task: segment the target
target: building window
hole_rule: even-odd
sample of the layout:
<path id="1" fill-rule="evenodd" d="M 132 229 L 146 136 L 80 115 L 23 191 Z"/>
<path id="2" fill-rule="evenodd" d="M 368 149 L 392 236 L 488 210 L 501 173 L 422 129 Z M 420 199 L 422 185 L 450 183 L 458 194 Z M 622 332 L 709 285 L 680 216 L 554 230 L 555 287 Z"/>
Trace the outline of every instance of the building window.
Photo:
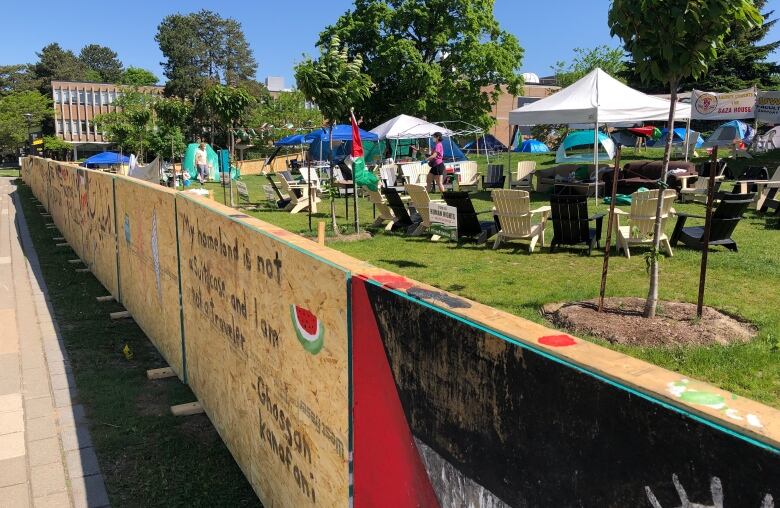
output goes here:
<path id="1" fill-rule="evenodd" d="M 80 128 L 79 133 L 80 135 L 84 134 L 85 136 L 88 132 L 87 129 L 87 125 L 85 120 L 81 120 L 80 123 Z"/>
<path id="2" fill-rule="evenodd" d="M 101 94 L 101 104 L 104 105 L 108 105 L 109 103 L 109 96 L 108 91 L 102 91 Z"/>
<path id="3" fill-rule="evenodd" d="M 54 91 L 54 100 L 55 104 L 60 104 L 61 102 L 62 97 L 61 90 L 57 89 L 55 90 Z"/>
<path id="4" fill-rule="evenodd" d="M 77 92 L 78 94 L 78 100 L 77 104 L 81 105 L 85 104 L 85 91 L 83 90 L 81 90 Z"/>

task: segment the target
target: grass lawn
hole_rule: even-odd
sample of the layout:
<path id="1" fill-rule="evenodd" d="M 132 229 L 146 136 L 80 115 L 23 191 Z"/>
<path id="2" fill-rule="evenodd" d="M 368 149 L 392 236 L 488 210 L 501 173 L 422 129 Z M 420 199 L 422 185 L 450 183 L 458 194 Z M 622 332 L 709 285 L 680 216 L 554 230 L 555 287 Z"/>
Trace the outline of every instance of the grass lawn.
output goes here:
<path id="1" fill-rule="evenodd" d="M 176 418 L 170 414 L 169 406 L 196 400 L 191 391 L 175 378 L 156 381 L 146 380 L 146 370 L 167 365 L 133 320 L 112 322 L 107 313 L 123 309 L 116 303 L 97 303 L 95 298 L 107 292 L 91 274 L 76 273 L 67 260 L 75 256 L 70 249 L 53 249 L 54 230 L 45 228 L 43 219 L 33 204 L 29 187 L 21 185 L 18 190 L 52 303 L 56 320 L 59 324 L 73 369 L 81 403 L 86 406 L 92 425 L 91 433 L 113 507 L 147 506 L 260 506 L 258 499 L 205 415 Z M 122 351 L 126 343 L 134 355 L 127 361 Z"/>
<path id="2" fill-rule="evenodd" d="M 521 243 L 494 251 L 489 247 L 470 244 L 434 243 L 428 240 L 377 231 L 372 239 L 358 242 L 330 241 L 329 246 L 376 265 L 534 321 L 544 322 L 538 309 L 545 303 L 589 299 L 598 295 L 603 256 L 597 252 L 587 258 L 578 251 L 563 250 L 551 255 L 546 247 L 530 255 Z M 767 220 L 749 211 L 734 233 L 741 252 L 734 254 L 719 247 L 710 254 L 706 304 L 746 317 L 760 328 L 759 336 L 750 343 L 730 346 L 653 348 L 615 346 L 591 337 L 586 338 L 675 371 L 710 382 L 724 389 L 780 408 L 780 229 L 767 226 Z M 662 259 L 660 297 L 664 300 L 696 302 L 701 253 L 679 246 L 672 257 Z M 645 249 L 632 248 L 633 258 L 611 257 L 607 296 L 646 296 L 648 283 L 643 256 Z M 294 215 L 276 209 L 263 209 L 249 214 L 297 233 L 311 236 L 306 213 Z M 780 151 L 749 160 L 739 159 L 731 167 L 759 164 L 773 168 L 780 164 Z M 264 201 L 264 176 L 246 176 L 241 179 L 247 184 L 253 200 Z M 512 154 L 513 166 L 520 158 L 538 160 L 538 168 L 554 165 L 554 155 Z M 661 151 L 651 149 L 636 156 L 630 148 L 623 153 L 624 161 L 661 158 Z M 492 205 L 487 191 L 472 195 L 476 211 L 489 211 Z M 366 200 L 359 200 L 361 224 L 366 228 L 372 221 L 372 207 Z M 329 221 L 329 203 L 323 202 L 313 221 Z M 677 204 L 677 210 L 701 214 L 704 208 L 699 204 Z M 340 224 L 346 225 L 343 200 L 338 200 L 336 208 Z M 207 184 L 218 201 L 223 201 L 223 192 L 219 184 Z M 548 195 L 533 194 L 534 204 L 548 203 Z M 606 205 L 595 206 L 590 200 L 591 211 L 606 211 Z M 552 238 L 552 225 L 547 223 L 547 241 Z M 497 163 L 507 163 L 506 155 L 494 158 Z M 674 219 L 667 223 L 667 234 L 671 235 Z M 485 158 L 479 157 L 480 166 L 484 172 Z"/>
<path id="3" fill-rule="evenodd" d="M 17 167 L 15 168 L 0 168 L 0 177 L 18 177 L 19 175 L 19 168 Z"/>

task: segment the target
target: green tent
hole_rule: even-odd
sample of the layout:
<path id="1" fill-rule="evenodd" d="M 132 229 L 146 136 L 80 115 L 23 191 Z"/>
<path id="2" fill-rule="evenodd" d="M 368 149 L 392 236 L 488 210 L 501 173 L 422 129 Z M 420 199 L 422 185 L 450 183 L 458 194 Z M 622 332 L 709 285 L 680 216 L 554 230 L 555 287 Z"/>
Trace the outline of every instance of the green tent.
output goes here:
<path id="1" fill-rule="evenodd" d="M 187 170 L 191 179 L 197 179 L 197 170 L 195 166 L 195 154 L 199 146 L 199 143 L 190 143 L 187 147 L 183 161 L 183 169 Z M 215 181 L 219 180 L 219 166 L 218 155 L 209 144 L 206 144 L 207 159 L 209 164 L 209 180 Z"/>

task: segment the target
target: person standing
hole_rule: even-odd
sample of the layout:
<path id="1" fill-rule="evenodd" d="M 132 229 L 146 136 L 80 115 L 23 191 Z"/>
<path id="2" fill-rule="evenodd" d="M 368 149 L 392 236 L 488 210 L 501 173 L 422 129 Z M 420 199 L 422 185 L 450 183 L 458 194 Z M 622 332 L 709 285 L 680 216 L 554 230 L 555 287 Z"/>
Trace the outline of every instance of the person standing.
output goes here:
<path id="1" fill-rule="evenodd" d="M 205 142 L 201 142 L 195 154 L 195 163 L 198 175 L 198 180 L 202 185 L 208 178 L 208 159 Z"/>
<path id="2" fill-rule="evenodd" d="M 442 141 L 442 134 L 439 132 L 435 132 L 433 136 L 435 144 L 431 153 L 426 159 L 430 169 L 426 179 L 427 183 L 427 188 L 430 188 L 434 181 L 440 192 L 444 192 L 443 176 L 445 172 L 444 157 L 444 151 Z"/>

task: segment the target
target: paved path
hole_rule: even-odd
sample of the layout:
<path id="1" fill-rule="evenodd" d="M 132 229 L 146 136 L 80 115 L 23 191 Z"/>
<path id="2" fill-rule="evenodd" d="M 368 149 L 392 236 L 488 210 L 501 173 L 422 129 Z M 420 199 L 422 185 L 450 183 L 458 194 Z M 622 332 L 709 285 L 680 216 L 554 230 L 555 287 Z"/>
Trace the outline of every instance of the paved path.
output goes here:
<path id="1" fill-rule="evenodd" d="M 57 325 L 53 319 L 46 289 L 20 206 L 20 199 L 10 178 L 0 178 L 0 508 L 47 507 L 108 507 L 108 499 L 90 437 L 83 407 L 79 405 L 73 377 Z"/>

